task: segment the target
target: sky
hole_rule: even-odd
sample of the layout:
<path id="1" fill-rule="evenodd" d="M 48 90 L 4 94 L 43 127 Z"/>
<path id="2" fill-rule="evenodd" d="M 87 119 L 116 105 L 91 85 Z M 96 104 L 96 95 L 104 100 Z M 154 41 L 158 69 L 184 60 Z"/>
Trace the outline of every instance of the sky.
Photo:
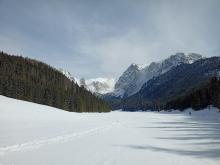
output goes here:
<path id="1" fill-rule="evenodd" d="M 72 73 L 74 77 L 94 78 L 99 77 L 118 78 L 122 73 L 131 63 L 144 64 L 148 64 L 154 61 L 160 61 L 177 52 L 191 53 L 192 52 L 201 54 L 207 57 L 214 56 L 220 56 L 220 0 L 0 0 L 0 50 L 4 51 L 11 54 L 27 56 L 39 60 L 43 61 L 57 68 L 62 68 Z"/>

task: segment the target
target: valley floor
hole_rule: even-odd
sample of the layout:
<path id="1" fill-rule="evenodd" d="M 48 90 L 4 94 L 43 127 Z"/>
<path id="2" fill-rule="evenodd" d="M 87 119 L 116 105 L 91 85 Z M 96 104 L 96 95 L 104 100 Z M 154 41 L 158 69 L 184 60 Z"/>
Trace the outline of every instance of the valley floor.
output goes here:
<path id="1" fill-rule="evenodd" d="M 134 164 L 143 165 L 164 165 L 168 164 L 183 165 L 220 165 L 220 113 L 215 109 L 193 112 L 191 116 L 186 112 L 182 113 L 176 112 L 169 113 L 161 112 L 122 112 L 118 111 L 107 113 L 71 113 L 45 106 L 8 98 L 0 96 L 0 164 L 5 165 L 136 165 Z"/>

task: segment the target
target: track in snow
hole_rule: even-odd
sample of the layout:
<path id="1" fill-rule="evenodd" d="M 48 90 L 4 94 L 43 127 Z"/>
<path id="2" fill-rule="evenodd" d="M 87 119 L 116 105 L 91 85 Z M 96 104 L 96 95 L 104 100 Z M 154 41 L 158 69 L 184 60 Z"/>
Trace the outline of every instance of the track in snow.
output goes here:
<path id="1" fill-rule="evenodd" d="M 116 121 L 110 124 L 102 127 L 100 127 L 94 128 L 86 131 L 75 133 L 68 134 L 64 135 L 60 135 L 58 136 L 45 139 L 29 141 L 24 143 L 18 144 L 2 147 L 0 149 L 0 154 L 3 155 L 12 152 L 19 151 L 27 149 L 36 148 L 38 148 L 42 146 L 47 145 L 58 143 L 62 143 L 71 141 L 77 138 L 79 138 L 95 134 L 103 132 L 113 128 L 120 124 L 119 121 Z"/>

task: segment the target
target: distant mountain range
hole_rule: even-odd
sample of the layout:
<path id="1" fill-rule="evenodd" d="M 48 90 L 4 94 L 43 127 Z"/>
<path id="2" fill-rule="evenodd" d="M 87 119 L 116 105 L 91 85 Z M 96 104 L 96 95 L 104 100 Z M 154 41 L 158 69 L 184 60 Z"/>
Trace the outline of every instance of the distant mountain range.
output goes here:
<path id="1" fill-rule="evenodd" d="M 59 69 L 62 74 L 63 74 L 69 79 L 73 81 L 79 85 L 80 87 L 81 85 L 89 91 L 95 94 L 104 94 L 108 93 L 113 92 L 115 84 L 115 79 L 111 78 L 100 78 L 86 79 L 82 78 L 80 79 L 75 77 L 69 72 L 62 69 Z"/>
<path id="2" fill-rule="evenodd" d="M 211 78 L 215 77 L 219 77 L 220 73 L 220 57 L 206 58 L 199 54 L 193 53 L 187 54 L 181 53 L 177 53 L 159 62 L 153 62 L 148 65 L 131 64 L 115 82 L 115 79 L 99 78 L 85 80 L 75 78 L 68 72 L 61 71 L 66 77 L 95 94 L 106 101 L 111 105 L 112 109 L 116 109 L 131 110 L 133 111 L 143 109 L 155 109 L 155 106 L 159 106 L 165 108 L 167 103 L 184 96 L 191 93 L 193 89 L 199 88 L 203 85 L 208 83 Z M 177 101 L 174 101 L 174 104 L 169 104 L 170 107 L 175 104 L 175 107 L 178 107 Z"/>
<path id="3" fill-rule="evenodd" d="M 183 98 L 191 93 L 193 93 L 192 90 L 199 88 L 208 83 L 211 78 L 215 77 L 219 77 L 220 73 L 220 57 L 206 58 L 199 54 L 193 53 L 187 54 L 181 53 L 177 53 L 159 62 L 153 62 L 149 65 L 131 64 L 122 74 L 116 82 L 115 79 L 98 78 L 86 80 L 82 81 L 85 88 L 90 91 L 94 93 L 109 103 L 113 109 L 134 110 L 155 109 L 155 107 L 167 108 L 168 102 L 170 103 L 168 108 L 172 108 L 171 104 L 172 105 L 176 105 L 172 107 L 181 107 L 176 100 L 176 98 Z M 66 72 L 62 72 L 68 78 L 73 80 L 80 85 L 82 85 L 80 80 L 72 77 L 70 73 Z M 194 107 L 205 107 L 200 105 Z M 184 103 L 185 104 L 181 103 L 181 105 L 189 105 Z M 208 99 L 204 102 L 210 102 Z"/>
<path id="4" fill-rule="evenodd" d="M 208 83 L 212 77 L 220 77 L 220 57 L 213 57 L 211 58 L 207 58 L 201 59 L 191 64 L 184 63 L 175 67 L 174 67 L 167 72 L 151 79 L 146 83 L 142 87 L 137 93 L 122 100 L 121 104 L 119 108 L 128 109 L 126 110 L 137 109 L 147 109 L 152 108 L 156 105 L 158 106 L 162 106 L 166 104 L 166 102 L 185 95 L 190 93 L 194 89 L 198 88 Z"/>
<path id="5" fill-rule="evenodd" d="M 220 57 L 216 57 L 206 58 L 199 54 L 193 53 L 186 55 L 183 53 L 177 53 L 174 55 L 172 55 L 166 59 L 159 62 L 153 62 L 149 65 L 143 65 L 131 64 L 124 72 L 119 78 L 115 85 L 114 91 L 100 96 L 109 103 L 112 107 L 112 109 L 134 110 L 155 109 L 155 107 L 166 108 L 166 104 L 171 101 L 191 93 L 194 95 L 192 90 L 199 88 L 208 83 L 214 77 L 219 77 L 220 73 Z M 178 101 L 175 101 L 175 106 L 178 107 Z M 207 97 L 206 103 L 210 102 Z M 172 106 L 168 107 L 172 109 Z M 199 107 L 204 107 L 202 106 L 196 106 Z"/>
<path id="6" fill-rule="evenodd" d="M 191 53 L 187 55 L 183 53 L 177 53 L 174 55 L 172 55 L 168 58 L 160 62 L 153 62 L 149 65 L 132 64 L 127 68 L 119 78 L 118 80 L 111 78 L 102 78 L 84 79 L 83 82 L 84 80 L 83 86 L 88 90 L 96 94 L 106 94 L 115 97 L 125 98 L 134 94 L 138 92 L 144 84 L 145 83 L 152 78 L 160 75 L 165 73 L 171 69 L 171 68 L 179 65 L 184 63 L 186 64 L 190 64 L 198 60 L 203 58 L 202 55 L 197 54 L 195 53 Z M 79 85 L 82 85 L 79 78 L 74 77 L 70 72 L 60 69 L 60 70 L 66 77 L 75 82 Z"/>
<path id="7" fill-rule="evenodd" d="M 172 55 L 168 58 L 160 62 L 153 62 L 149 65 L 144 67 L 140 65 L 135 64 L 131 64 L 128 68 L 119 78 L 115 85 L 115 88 L 113 92 L 112 91 L 112 96 L 123 98 L 130 96 L 138 92 L 145 83 L 152 78 L 163 74 L 167 72 L 174 67 L 179 65 L 182 64 L 190 64 L 200 59 L 202 59 L 202 55 L 197 54 L 193 53 L 186 55 L 183 53 L 177 53 L 174 55 Z"/>
<path id="8" fill-rule="evenodd" d="M 97 94 L 104 94 L 112 92 L 114 89 L 115 83 L 115 79 L 111 78 L 96 78 L 92 79 L 86 79 L 85 82 L 86 87 L 85 85 L 85 87 L 90 91 Z"/>

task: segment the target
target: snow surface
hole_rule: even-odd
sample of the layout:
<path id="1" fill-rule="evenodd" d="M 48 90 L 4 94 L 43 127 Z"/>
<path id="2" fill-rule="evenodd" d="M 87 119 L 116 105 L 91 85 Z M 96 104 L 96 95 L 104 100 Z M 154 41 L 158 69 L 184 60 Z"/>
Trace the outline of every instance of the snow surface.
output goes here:
<path id="1" fill-rule="evenodd" d="M 195 112 L 193 111 L 191 117 L 188 113 L 189 110 L 183 113 L 177 111 L 171 112 L 126 112 L 116 111 L 108 113 L 71 113 L 50 107 L 0 96 L 0 164 L 5 165 L 103 165 L 147 165 L 173 165 L 220 165 L 220 114 L 217 109 L 213 108 L 202 111 Z"/>

